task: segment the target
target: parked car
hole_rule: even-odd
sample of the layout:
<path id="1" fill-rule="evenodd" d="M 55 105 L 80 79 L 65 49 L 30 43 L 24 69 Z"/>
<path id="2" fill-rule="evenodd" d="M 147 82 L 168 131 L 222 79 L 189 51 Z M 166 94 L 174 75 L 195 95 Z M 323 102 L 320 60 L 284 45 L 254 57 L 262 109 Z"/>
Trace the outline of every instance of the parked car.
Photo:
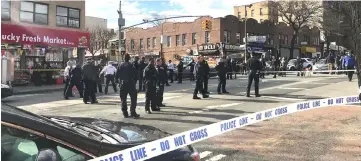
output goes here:
<path id="1" fill-rule="evenodd" d="M 2 99 L 13 95 L 13 89 L 11 85 L 1 84 L 1 97 Z"/>
<path id="2" fill-rule="evenodd" d="M 311 68 L 312 70 L 313 64 L 312 59 L 308 58 L 301 58 L 301 63 L 303 64 L 303 68 Z M 288 63 L 287 65 L 287 69 L 291 71 L 295 71 L 296 69 L 296 61 L 298 60 L 294 59 L 291 59 Z"/>
<path id="3" fill-rule="evenodd" d="M 326 60 L 327 59 L 320 59 L 319 61 L 314 64 L 316 65 L 313 65 L 313 72 L 316 73 L 318 72 L 316 71 L 327 71 L 328 69 L 328 64 Z M 326 73 L 328 72 L 323 72 Z"/>
<path id="4" fill-rule="evenodd" d="M 79 161 L 84 161 L 139 145 L 152 140 L 159 139 L 157 134 L 161 134 L 160 137 L 164 137 L 170 135 L 156 128 L 148 126 L 132 124 L 87 118 L 77 118 L 50 116 L 40 116 L 18 108 L 2 103 L 1 112 L 1 145 L 2 149 L 1 156 L 1 161 L 21 161 L 34 160 L 42 149 L 48 149 L 59 154 L 58 158 L 54 158 L 54 160 Z M 156 157 L 149 159 L 149 161 L 199 161 L 199 154 L 191 145 L 178 149 Z M 152 138 L 145 134 L 154 134 Z M 134 127 L 129 129 L 125 127 Z"/>

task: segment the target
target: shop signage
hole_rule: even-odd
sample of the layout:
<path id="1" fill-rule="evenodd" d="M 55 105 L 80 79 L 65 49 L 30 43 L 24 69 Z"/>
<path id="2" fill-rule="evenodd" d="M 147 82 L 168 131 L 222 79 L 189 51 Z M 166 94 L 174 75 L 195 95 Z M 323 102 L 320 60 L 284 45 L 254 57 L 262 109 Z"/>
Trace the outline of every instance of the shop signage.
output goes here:
<path id="1" fill-rule="evenodd" d="M 226 44 L 225 46 L 224 44 L 224 49 L 227 51 L 237 51 L 241 50 L 241 49 L 240 45 L 230 45 Z"/>
<path id="2" fill-rule="evenodd" d="M 265 43 L 266 41 L 266 36 L 248 36 L 247 38 L 247 42 L 252 43 Z"/>
<path id="3" fill-rule="evenodd" d="M 203 51 L 212 50 L 210 51 L 215 50 L 219 50 L 217 49 L 221 46 L 218 44 L 205 44 L 203 45 L 199 45 L 198 48 L 199 51 Z"/>
<path id="4" fill-rule="evenodd" d="M 54 29 L 35 27 L 25 26 L 6 24 L 1 23 L 1 37 L 2 43 L 25 44 L 45 46 L 68 47 L 89 47 L 89 42 L 90 40 L 89 33 L 85 32 L 77 31 L 73 31 L 62 29 Z"/>

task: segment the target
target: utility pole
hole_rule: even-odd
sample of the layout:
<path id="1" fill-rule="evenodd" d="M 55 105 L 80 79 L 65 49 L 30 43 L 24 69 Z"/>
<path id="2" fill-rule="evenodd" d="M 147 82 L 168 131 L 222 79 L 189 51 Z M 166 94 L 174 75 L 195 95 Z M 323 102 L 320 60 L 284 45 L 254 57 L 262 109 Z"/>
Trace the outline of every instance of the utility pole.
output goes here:
<path id="1" fill-rule="evenodd" d="M 125 19 L 123 17 L 121 10 L 121 0 L 119 2 L 119 10 L 117 11 L 119 16 L 118 20 L 119 34 L 119 38 L 118 53 L 117 61 L 119 61 L 123 59 L 122 54 L 122 38 L 121 34 L 122 30 L 122 26 L 126 25 L 125 24 Z"/>

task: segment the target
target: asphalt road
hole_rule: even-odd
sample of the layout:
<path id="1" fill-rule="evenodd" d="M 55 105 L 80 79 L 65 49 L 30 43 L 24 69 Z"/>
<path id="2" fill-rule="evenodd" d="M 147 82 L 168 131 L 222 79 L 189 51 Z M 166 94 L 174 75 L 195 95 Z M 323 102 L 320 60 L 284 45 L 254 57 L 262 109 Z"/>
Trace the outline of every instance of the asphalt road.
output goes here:
<path id="1" fill-rule="evenodd" d="M 194 87 L 194 82 L 185 81 L 183 84 L 171 84 L 171 86 L 166 88 L 166 92 L 164 96 L 164 103 L 167 107 L 162 108 L 161 112 L 153 112 L 153 114 L 146 114 L 144 108 L 144 93 L 138 93 L 138 101 L 137 112 L 141 115 L 141 119 L 124 119 L 121 114 L 120 103 L 118 94 L 113 94 L 111 87 L 109 95 L 102 95 L 98 96 L 99 104 L 83 104 L 79 98 L 74 98 L 70 100 L 63 100 L 61 92 L 31 95 L 19 95 L 5 99 L 3 102 L 40 114 L 79 117 L 88 117 L 146 125 L 149 125 L 170 133 L 178 133 L 202 126 L 228 119 L 238 116 L 292 103 L 310 99 L 321 99 L 321 97 L 311 97 L 307 95 L 290 95 L 290 93 L 306 90 L 312 93 L 312 89 L 332 83 L 336 83 L 341 81 L 345 81 L 345 78 L 324 76 L 320 77 L 300 78 L 299 77 L 287 77 L 267 78 L 261 81 L 260 86 L 262 98 L 251 97 L 251 98 L 244 97 L 246 89 L 247 81 L 246 77 L 239 77 L 235 80 L 229 80 L 227 83 L 227 90 L 231 93 L 227 95 L 220 95 L 216 94 L 217 79 L 211 79 L 209 83 L 210 98 L 198 100 L 193 100 L 192 95 Z M 266 156 L 248 153 L 249 158 L 240 157 L 246 152 L 240 148 L 230 148 L 226 142 L 222 143 L 223 135 L 216 137 L 218 143 L 211 139 L 200 142 L 194 145 L 201 154 L 202 160 L 213 161 L 221 160 L 226 161 L 253 160 L 268 160 Z M 242 141 L 247 140 L 248 135 L 243 137 L 239 137 L 230 141 L 239 145 Z M 269 159 L 272 160 L 277 160 L 277 156 L 276 158 Z"/>

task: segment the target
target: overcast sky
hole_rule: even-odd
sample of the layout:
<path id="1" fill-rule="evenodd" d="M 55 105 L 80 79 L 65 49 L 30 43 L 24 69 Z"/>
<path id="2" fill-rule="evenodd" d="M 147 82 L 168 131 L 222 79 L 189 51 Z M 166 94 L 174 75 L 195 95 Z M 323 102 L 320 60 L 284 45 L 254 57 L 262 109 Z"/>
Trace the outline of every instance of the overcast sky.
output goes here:
<path id="1" fill-rule="evenodd" d="M 125 26 L 135 25 L 133 24 L 141 23 L 143 19 L 152 18 L 152 14 L 156 13 L 156 14 L 169 17 L 171 16 L 194 15 L 196 16 L 201 15 L 209 15 L 213 17 L 222 17 L 226 15 L 233 15 L 233 6 L 248 4 L 261 1 L 262 0 L 122 0 L 122 6 L 123 18 L 125 18 Z M 117 12 L 119 5 L 119 0 L 86 0 L 86 16 L 91 16 L 105 18 L 108 20 L 108 28 L 117 28 L 117 20 L 118 16 Z M 174 21 L 189 21 L 194 20 L 191 18 L 185 19 L 177 19 Z M 147 27 L 151 25 L 144 25 L 141 27 Z"/>

